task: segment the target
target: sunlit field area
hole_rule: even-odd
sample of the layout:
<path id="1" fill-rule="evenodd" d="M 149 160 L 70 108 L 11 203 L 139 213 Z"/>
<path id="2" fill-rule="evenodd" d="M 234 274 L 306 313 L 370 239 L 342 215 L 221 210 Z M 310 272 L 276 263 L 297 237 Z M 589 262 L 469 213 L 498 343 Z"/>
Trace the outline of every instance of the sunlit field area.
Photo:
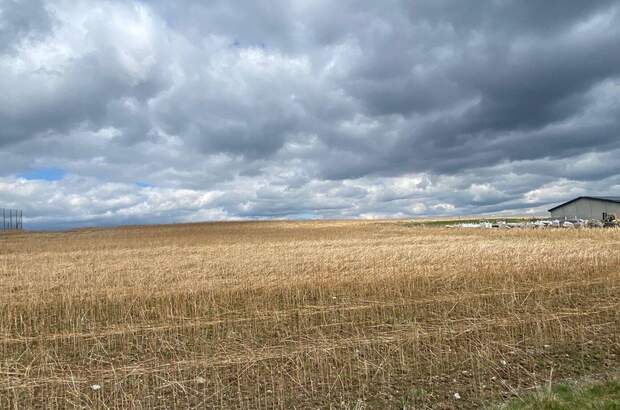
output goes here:
<path id="1" fill-rule="evenodd" d="M 0 408 L 67 407 L 122 408 L 476 408 L 525 396 L 537 386 L 616 374 L 620 366 L 620 231 L 616 229 L 553 230 L 506 230 L 450 229 L 399 222 L 237 222 L 83 230 L 69 232 L 6 234 L 0 237 Z"/>

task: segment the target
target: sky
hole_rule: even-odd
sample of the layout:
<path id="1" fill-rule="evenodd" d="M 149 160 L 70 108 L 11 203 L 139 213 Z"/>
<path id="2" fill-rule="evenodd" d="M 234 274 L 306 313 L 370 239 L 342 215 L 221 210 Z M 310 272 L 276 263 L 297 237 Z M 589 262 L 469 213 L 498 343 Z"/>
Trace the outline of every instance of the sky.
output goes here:
<path id="1" fill-rule="evenodd" d="M 178 1 L 0 0 L 0 206 L 23 209 L 26 229 L 60 229 L 83 226 L 245 219 L 393 218 L 494 213 L 543 214 L 552 205 L 579 195 L 620 195 L 620 5 L 619 1 L 427 0 L 248 0 Z"/>

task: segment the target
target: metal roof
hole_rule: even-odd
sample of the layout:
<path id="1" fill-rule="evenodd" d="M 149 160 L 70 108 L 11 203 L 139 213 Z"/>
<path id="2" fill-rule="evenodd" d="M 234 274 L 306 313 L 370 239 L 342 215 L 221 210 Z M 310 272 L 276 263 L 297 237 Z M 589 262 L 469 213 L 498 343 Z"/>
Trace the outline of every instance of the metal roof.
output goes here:
<path id="1" fill-rule="evenodd" d="M 580 196 L 578 197 L 573 199 L 556 206 L 548 210 L 548 212 L 550 212 L 563 206 L 567 205 L 580 199 L 587 199 L 603 201 L 607 202 L 620 203 L 620 196 L 603 196 L 605 197 L 599 196 Z"/>

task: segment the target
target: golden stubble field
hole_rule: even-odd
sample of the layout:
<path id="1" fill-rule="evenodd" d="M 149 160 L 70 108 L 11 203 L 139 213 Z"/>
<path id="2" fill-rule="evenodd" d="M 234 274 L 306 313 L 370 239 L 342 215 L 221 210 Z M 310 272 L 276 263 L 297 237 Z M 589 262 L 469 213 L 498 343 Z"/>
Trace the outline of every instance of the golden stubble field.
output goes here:
<path id="1" fill-rule="evenodd" d="M 476 407 L 526 393 L 533 385 L 587 376 L 604 377 L 620 369 L 620 230 L 453 230 L 394 222 L 337 222 L 238 222 L 83 230 L 61 233 L 25 233 L 0 236 L 0 408 L 360 408 L 429 408 Z"/>

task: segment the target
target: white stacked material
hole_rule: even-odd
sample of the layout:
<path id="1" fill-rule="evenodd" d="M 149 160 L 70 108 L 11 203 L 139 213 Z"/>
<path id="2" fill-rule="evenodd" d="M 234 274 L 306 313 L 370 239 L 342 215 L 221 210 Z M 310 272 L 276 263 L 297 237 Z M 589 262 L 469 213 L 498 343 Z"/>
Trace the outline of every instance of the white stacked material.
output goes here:
<path id="1" fill-rule="evenodd" d="M 564 219 L 566 220 L 552 219 L 534 220 L 519 222 L 509 222 L 503 221 L 489 222 L 483 220 L 477 223 L 466 222 L 447 225 L 445 227 L 454 228 L 459 228 L 500 229 L 523 228 L 535 229 L 558 228 L 564 228 L 571 229 L 578 228 L 601 227 L 605 226 L 602 221 L 595 219 L 582 219 L 577 218 L 573 219 Z"/>
<path id="2" fill-rule="evenodd" d="M 481 226 L 481 224 L 471 223 L 460 223 L 462 224 L 458 224 L 455 226 L 462 228 L 480 228 Z"/>

